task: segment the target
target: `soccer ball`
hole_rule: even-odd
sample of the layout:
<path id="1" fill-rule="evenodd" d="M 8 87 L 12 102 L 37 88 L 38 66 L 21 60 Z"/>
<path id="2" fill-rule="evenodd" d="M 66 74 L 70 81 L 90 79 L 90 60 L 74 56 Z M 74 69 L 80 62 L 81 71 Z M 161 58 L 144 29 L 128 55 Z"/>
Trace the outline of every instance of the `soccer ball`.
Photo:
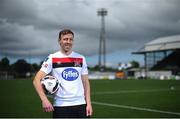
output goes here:
<path id="1" fill-rule="evenodd" d="M 49 75 L 45 76 L 45 77 L 41 79 L 41 83 L 44 90 L 46 94 L 51 94 L 51 95 L 58 91 L 58 90 L 60 86 L 60 82 L 59 84 L 58 78 L 57 80 L 54 76 Z"/>

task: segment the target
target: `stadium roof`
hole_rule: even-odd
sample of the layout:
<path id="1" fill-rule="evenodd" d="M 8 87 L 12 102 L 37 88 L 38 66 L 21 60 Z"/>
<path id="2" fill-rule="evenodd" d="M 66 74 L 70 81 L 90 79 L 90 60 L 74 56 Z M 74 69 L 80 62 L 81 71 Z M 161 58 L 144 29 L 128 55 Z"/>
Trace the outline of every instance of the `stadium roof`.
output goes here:
<path id="1" fill-rule="evenodd" d="M 151 52 L 160 51 L 169 50 L 180 49 L 180 35 L 174 35 L 176 36 L 171 36 L 158 38 L 152 41 L 145 44 L 145 46 L 138 51 L 137 52 L 133 52 L 133 54 L 143 54 L 147 52 Z"/>

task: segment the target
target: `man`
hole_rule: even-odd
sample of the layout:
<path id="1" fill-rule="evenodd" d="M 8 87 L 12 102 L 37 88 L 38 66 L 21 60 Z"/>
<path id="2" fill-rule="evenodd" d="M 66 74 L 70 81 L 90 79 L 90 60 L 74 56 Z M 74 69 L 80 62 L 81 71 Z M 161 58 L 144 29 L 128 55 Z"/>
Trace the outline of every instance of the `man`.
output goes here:
<path id="1" fill-rule="evenodd" d="M 88 78 L 88 72 L 85 57 L 73 51 L 72 52 L 72 48 L 74 40 L 74 34 L 71 30 L 67 29 L 63 29 L 65 30 L 60 31 L 59 36 L 58 42 L 59 42 L 61 49 L 61 50 L 53 54 L 50 54 L 48 58 L 44 61 L 41 68 L 37 73 L 34 79 L 33 83 L 36 90 L 42 102 L 42 106 L 46 112 L 52 112 L 53 110 L 53 117 L 56 118 L 62 118 L 60 117 L 67 118 L 83 118 L 91 116 L 93 111 L 92 108 L 90 96 L 90 86 Z M 48 99 L 43 90 L 40 80 L 48 74 L 52 75 L 58 79 L 60 83 L 60 89 L 55 93 L 54 100 L 54 104 L 52 105 L 50 101 Z"/>

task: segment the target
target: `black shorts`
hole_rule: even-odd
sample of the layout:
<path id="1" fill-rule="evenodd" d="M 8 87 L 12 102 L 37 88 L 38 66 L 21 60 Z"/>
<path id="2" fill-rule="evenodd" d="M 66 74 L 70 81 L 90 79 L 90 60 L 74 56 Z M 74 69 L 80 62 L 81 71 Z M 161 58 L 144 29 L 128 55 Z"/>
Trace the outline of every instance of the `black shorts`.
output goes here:
<path id="1" fill-rule="evenodd" d="M 85 104 L 83 105 L 72 106 L 58 107 L 54 107 L 53 116 L 53 118 L 88 118 L 86 115 L 86 105 Z"/>

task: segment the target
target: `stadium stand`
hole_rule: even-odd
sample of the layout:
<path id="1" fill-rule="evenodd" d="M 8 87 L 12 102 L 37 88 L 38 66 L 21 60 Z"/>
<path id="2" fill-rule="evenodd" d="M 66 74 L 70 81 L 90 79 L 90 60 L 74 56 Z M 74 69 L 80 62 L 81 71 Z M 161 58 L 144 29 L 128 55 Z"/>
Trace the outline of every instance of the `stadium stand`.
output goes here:
<path id="1" fill-rule="evenodd" d="M 144 64 L 146 73 L 147 75 L 149 71 L 171 71 L 171 74 L 174 75 L 180 75 L 180 35 L 174 35 L 176 36 L 171 36 L 158 38 L 150 42 L 145 44 L 143 48 L 142 48 L 138 51 L 137 52 L 133 52 L 133 54 L 139 54 L 144 55 Z"/>

